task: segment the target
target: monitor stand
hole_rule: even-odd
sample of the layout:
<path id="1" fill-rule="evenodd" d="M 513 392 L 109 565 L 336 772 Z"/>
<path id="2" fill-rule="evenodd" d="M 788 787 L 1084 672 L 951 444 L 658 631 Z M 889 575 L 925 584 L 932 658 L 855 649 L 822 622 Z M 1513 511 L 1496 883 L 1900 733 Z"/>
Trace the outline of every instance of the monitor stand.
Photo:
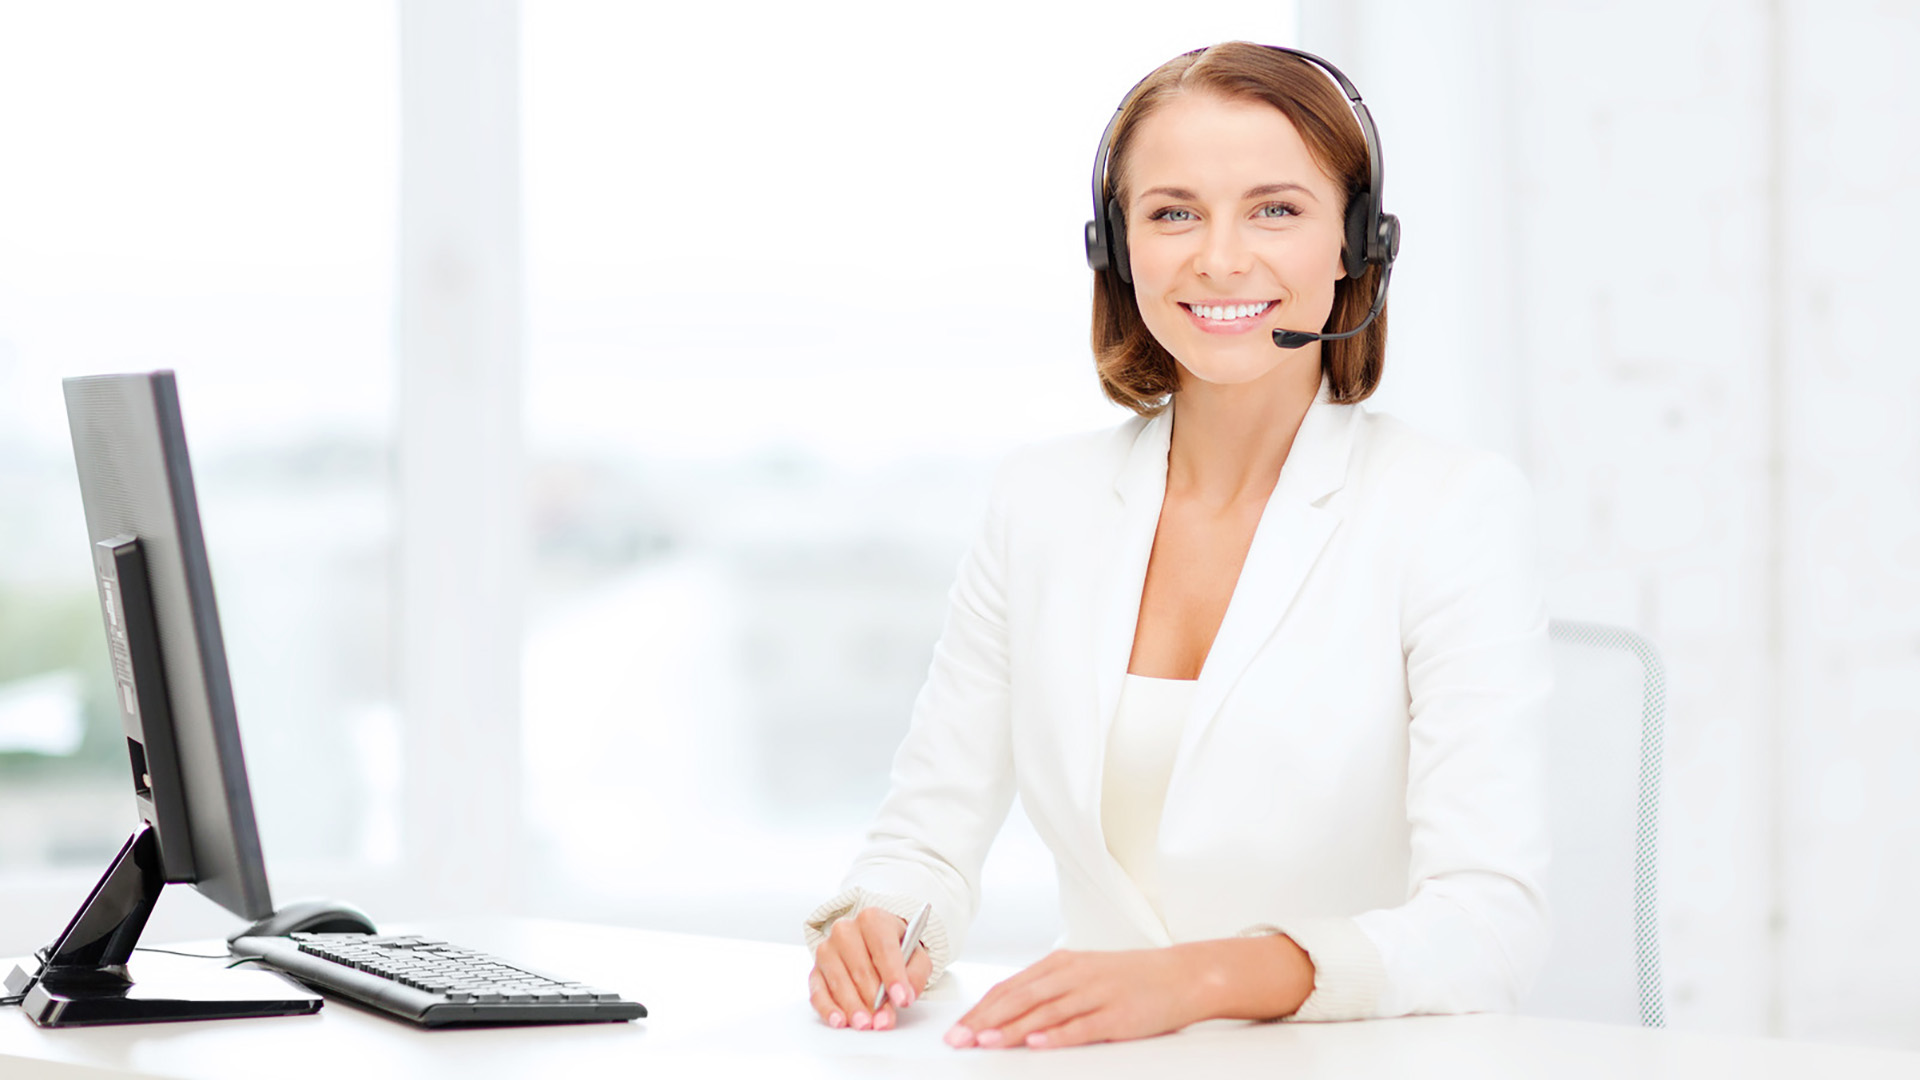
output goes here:
<path id="1" fill-rule="evenodd" d="M 145 822 L 121 850 L 60 937 L 26 965 L 16 966 L 6 980 L 7 996 L 21 996 L 21 1006 L 38 1026 L 53 1027 L 307 1014 L 319 1010 L 323 999 L 270 972 L 201 967 L 144 966 L 137 983 L 126 966 L 165 883 L 157 835 Z"/>

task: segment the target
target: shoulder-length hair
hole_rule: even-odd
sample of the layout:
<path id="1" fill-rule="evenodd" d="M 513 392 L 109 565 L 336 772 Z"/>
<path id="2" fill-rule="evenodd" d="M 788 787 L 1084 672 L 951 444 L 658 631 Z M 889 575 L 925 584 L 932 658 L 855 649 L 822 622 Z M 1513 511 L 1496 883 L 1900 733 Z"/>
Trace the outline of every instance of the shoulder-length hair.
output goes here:
<path id="1" fill-rule="evenodd" d="M 1126 208 L 1127 157 L 1140 123 L 1175 95 L 1202 90 L 1231 99 L 1263 102 L 1279 110 L 1296 128 L 1316 163 L 1345 190 L 1348 205 L 1371 183 L 1365 140 L 1346 98 L 1321 69 L 1293 54 L 1246 42 L 1228 42 L 1171 59 L 1145 78 L 1128 97 L 1114 125 L 1108 171 L 1113 196 Z M 1108 397 L 1144 416 L 1162 412 L 1179 386 L 1180 370 L 1175 360 L 1150 333 L 1141 316 L 1133 288 L 1112 270 L 1095 271 L 1091 339 L 1101 386 Z M 1346 405 L 1364 400 L 1376 390 L 1382 373 L 1387 331 L 1386 310 L 1358 336 L 1321 343 L 1322 371 L 1329 377 L 1332 401 Z M 1338 279 L 1330 315 L 1321 333 L 1355 326 L 1372 304 L 1381 277 L 1379 266 L 1369 263 L 1363 275 Z"/>

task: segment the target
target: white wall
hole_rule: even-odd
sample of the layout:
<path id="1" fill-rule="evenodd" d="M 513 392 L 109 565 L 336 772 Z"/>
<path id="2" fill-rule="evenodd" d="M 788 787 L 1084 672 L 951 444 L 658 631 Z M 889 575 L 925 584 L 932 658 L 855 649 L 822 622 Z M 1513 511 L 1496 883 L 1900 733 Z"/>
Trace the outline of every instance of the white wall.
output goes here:
<path id="1" fill-rule="evenodd" d="M 1905 60 L 1920 43 L 1920 10 L 1910 5 L 1712 0 L 1417 3 L 1304 3 L 1301 42 L 1343 63 L 1372 103 L 1391 165 L 1387 204 L 1405 220 L 1407 268 L 1398 275 L 1384 408 L 1514 456 L 1534 478 L 1554 614 L 1629 624 L 1661 646 L 1671 678 L 1663 882 L 1671 1022 L 1677 1026 L 1920 1047 L 1920 798 L 1909 778 L 1920 773 L 1920 448 L 1913 350 L 1893 315 L 1919 275 L 1902 264 L 1914 221 L 1920 81 Z"/>
<path id="2" fill-rule="evenodd" d="M 1906 313 L 1920 275 L 1910 262 L 1920 223 L 1912 198 L 1920 188 L 1920 150 L 1913 139 L 1920 113 L 1920 78 L 1911 59 L 1920 45 L 1920 5 L 1790 0 L 1777 27 L 1783 62 L 1776 90 L 1785 150 L 1776 182 L 1781 239 L 1775 312 L 1780 326 L 1775 378 L 1782 391 L 1778 454 L 1782 465 L 1780 693 L 1785 713 L 1780 791 L 1784 1006 L 1787 1031 L 1823 1038 L 1920 1044 L 1920 716 L 1920 369 Z"/>

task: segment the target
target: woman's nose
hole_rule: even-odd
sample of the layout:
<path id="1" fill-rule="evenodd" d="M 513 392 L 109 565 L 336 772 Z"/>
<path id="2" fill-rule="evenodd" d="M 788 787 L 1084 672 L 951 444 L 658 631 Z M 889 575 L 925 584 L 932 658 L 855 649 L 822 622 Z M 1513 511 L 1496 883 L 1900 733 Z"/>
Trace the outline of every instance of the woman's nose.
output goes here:
<path id="1" fill-rule="evenodd" d="M 1240 230 L 1228 224 L 1211 228 L 1207 232 L 1196 262 L 1196 270 L 1205 277 L 1220 278 L 1247 271 L 1251 261 L 1251 250 Z"/>

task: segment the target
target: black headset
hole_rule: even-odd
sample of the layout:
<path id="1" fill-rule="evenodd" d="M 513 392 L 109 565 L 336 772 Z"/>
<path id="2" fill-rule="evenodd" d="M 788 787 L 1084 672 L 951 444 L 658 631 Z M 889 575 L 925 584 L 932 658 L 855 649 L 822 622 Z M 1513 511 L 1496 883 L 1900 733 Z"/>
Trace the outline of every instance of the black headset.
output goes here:
<path id="1" fill-rule="evenodd" d="M 1322 58 L 1300 50 L 1278 46 L 1260 46 L 1306 60 L 1328 74 L 1344 93 L 1359 125 L 1366 145 L 1370 169 L 1369 186 L 1350 199 L 1344 224 L 1343 263 L 1348 278 L 1358 279 L 1370 263 L 1381 266 L 1382 278 L 1367 316 L 1353 330 L 1331 334 L 1316 334 L 1281 329 L 1272 332 L 1276 346 L 1295 349 L 1315 340 L 1340 340 L 1361 333 L 1382 311 L 1400 240 L 1399 218 L 1383 211 L 1384 164 L 1375 125 L 1356 87 L 1340 70 Z M 1089 266 L 1095 270 L 1112 270 L 1124 283 L 1132 283 L 1124 210 L 1110 193 L 1108 170 L 1114 127 L 1139 86 L 1138 82 L 1122 101 L 1102 133 L 1092 175 L 1094 219 L 1085 224 L 1085 246 Z"/>

